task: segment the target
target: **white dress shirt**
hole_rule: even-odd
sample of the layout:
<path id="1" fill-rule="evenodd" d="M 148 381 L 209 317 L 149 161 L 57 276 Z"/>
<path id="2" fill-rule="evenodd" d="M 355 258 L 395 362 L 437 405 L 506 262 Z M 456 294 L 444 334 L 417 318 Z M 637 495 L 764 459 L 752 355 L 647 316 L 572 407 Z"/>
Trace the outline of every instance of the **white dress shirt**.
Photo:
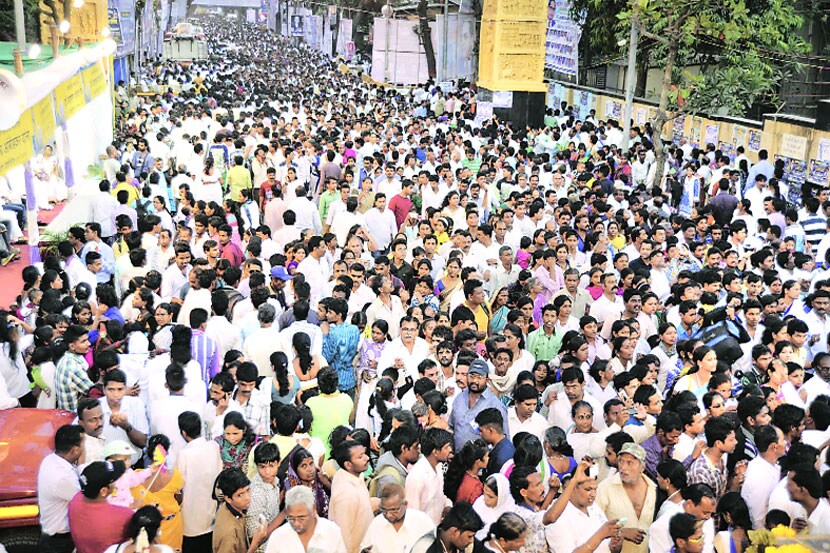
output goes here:
<path id="1" fill-rule="evenodd" d="M 433 528 L 442 521 L 444 508 L 452 506 L 452 502 L 445 496 L 443 490 L 444 478 L 440 465 L 433 469 L 426 457 L 422 456 L 412 467 L 408 472 L 405 483 L 406 498 L 409 509 L 425 513 L 433 521 Z"/>
<path id="2" fill-rule="evenodd" d="M 319 212 L 316 206 L 306 198 L 298 198 L 289 204 L 296 215 L 296 221 L 294 226 L 301 231 L 309 229 L 313 229 L 316 235 L 322 232 L 322 226 Z"/>
<path id="3" fill-rule="evenodd" d="M 75 495 L 81 491 L 76 467 L 53 452 L 46 456 L 40 464 L 37 481 L 37 497 L 40 514 L 41 529 L 43 533 L 51 536 L 69 532 L 68 504 Z"/>
<path id="4" fill-rule="evenodd" d="M 607 517 L 597 505 L 593 504 L 587 508 L 587 513 L 576 507 L 573 503 L 569 502 L 556 522 L 546 527 L 545 532 L 548 545 L 552 553 L 570 553 L 580 546 L 586 543 L 600 528 L 607 521 Z M 607 539 L 601 542 L 598 548 L 593 551 L 597 553 L 611 553 Z"/>
<path id="5" fill-rule="evenodd" d="M 769 508 L 769 499 L 780 479 L 780 467 L 777 463 L 771 464 L 760 455 L 758 455 L 748 463 L 745 476 L 744 484 L 741 489 L 741 495 L 748 507 L 754 528 L 763 528 L 766 515 Z"/>
<path id="6" fill-rule="evenodd" d="M 138 398 L 130 396 L 124 396 L 121 401 L 120 412 L 125 413 L 129 422 L 136 430 L 145 434 L 149 434 L 149 426 L 144 405 Z M 123 428 L 110 424 L 110 418 L 112 411 L 106 397 L 101 397 L 99 401 L 102 410 L 104 421 L 104 425 L 102 436 L 109 442 L 116 440 L 121 440 L 131 444 L 128 434 Z M 141 457 L 141 451 L 133 445 L 134 452 L 131 458 L 131 465 L 136 463 Z"/>
<path id="7" fill-rule="evenodd" d="M 169 461 L 174 464 L 179 453 L 186 445 L 178 426 L 178 418 L 181 413 L 188 411 L 200 414 L 204 406 L 204 402 L 200 405 L 183 395 L 169 394 L 168 396 L 160 399 L 153 404 L 150 414 L 150 428 L 151 434 L 163 434 L 170 439 L 171 445 L 168 454 Z"/>
<path id="8" fill-rule="evenodd" d="M 426 513 L 407 506 L 403 524 L 398 531 L 386 520 L 383 514 L 376 516 L 370 524 L 360 545 L 360 550 L 371 547 L 373 551 L 395 553 L 408 553 L 419 539 L 430 532 L 434 533 L 436 525 Z"/>
<path id="9" fill-rule="evenodd" d="M 199 437 L 191 441 L 180 451 L 175 465 L 184 480 L 183 497 L 181 508 L 183 527 L 183 535 L 189 537 L 196 537 L 212 532 L 216 509 L 216 503 L 212 496 L 215 481 L 222 468 L 222 462 L 219 446 L 216 442 Z"/>
<path id="10" fill-rule="evenodd" d="M 671 550 L 673 545 L 669 531 L 669 524 L 672 517 L 678 513 L 683 511 L 682 507 L 678 510 L 665 513 L 654 522 L 649 529 L 648 536 L 648 545 L 650 553 L 665 553 Z M 715 533 L 714 522 L 711 518 L 704 522 L 702 526 L 703 539 L 703 553 L 714 553 L 714 537 Z"/>
<path id="11" fill-rule="evenodd" d="M 301 273 L 305 276 L 306 280 L 310 287 L 310 298 L 313 306 L 321 299 L 324 289 L 324 285 L 328 280 L 330 275 L 327 263 L 321 258 L 318 260 L 311 255 L 309 255 L 298 264 L 296 272 Z"/>
<path id="12" fill-rule="evenodd" d="M 207 322 L 205 329 L 205 335 L 213 340 L 217 348 L 217 355 L 220 359 L 224 359 L 225 354 L 231 350 L 241 350 L 242 346 L 242 340 L 241 329 L 235 326 L 224 316 L 219 316 L 213 315 Z"/>
<path id="13" fill-rule="evenodd" d="M 508 409 L 508 425 L 511 441 L 518 432 L 528 432 L 538 437 L 543 442 L 544 433 L 549 426 L 547 422 L 543 416 L 537 412 L 532 413 L 531 417 L 522 422 L 517 415 L 515 406 Z"/>
<path id="14" fill-rule="evenodd" d="M 376 208 L 373 207 L 366 212 L 365 216 L 366 226 L 369 233 L 378 245 L 379 249 L 384 250 L 390 245 L 392 240 L 397 233 L 398 229 L 395 217 L 391 210 L 385 208 L 382 212 Z"/>
<path id="15" fill-rule="evenodd" d="M 346 553 L 346 548 L 341 531 L 338 525 L 325 518 L 318 517 L 314 531 L 308 545 L 308 551 L 303 545 L 298 535 L 289 524 L 284 524 L 274 531 L 269 538 L 264 553 L 303 553 L 317 551 L 331 553 Z"/>

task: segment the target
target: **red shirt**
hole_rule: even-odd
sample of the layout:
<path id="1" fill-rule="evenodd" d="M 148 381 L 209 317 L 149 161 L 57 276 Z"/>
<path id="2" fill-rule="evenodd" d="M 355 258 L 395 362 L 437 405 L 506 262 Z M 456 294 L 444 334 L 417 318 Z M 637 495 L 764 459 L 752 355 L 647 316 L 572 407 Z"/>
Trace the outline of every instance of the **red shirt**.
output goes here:
<path id="1" fill-rule="evenodd" d="M 230 242 L 224 246 L 219 245 L 220 251 L 220 258 L 229 260 L 233 266 L 238 268 L 245 260 L 245 256 L 240 247 L 232 242 Z"/>
<path id="2" fill-rule="evenodd" d="M 412 200 L 399 194 L 392 198 L 389 202 L 388 208 L 394 213 L 397 226 L 399 229 L 408 215 L 409 211 L 412 206 Z"/>
<path id="3" fill-rule="evenodd" d="M 267 180 L 260 184 L 259 191 L 259 201 L 260 209 L 263 210 L 265 206 L 273 198 L 274 194 L 273 187 L 280 186 L 280 183 L 275 180 L 272 184 Z"/>
<path id="4" fill-rule="evenodd" d="M 120 543 L 125 540 L 126 527 L 134 511 L 128 508 L 109 504 L 108 502 L 99 502 L 86 499 L 82 493 L 78 493 L 70 502 L 68 508 L 70 531 L 78 553 L 102 553 L 111 545 Z"/>
<path id="5" fill-rule="evenodd" d="M 483 494 L 483 485 L 480 480 L 465 473 L 457 493 L 456 501 L 464 501 L 471 504 L 475 502 L 475 500 Z"/>

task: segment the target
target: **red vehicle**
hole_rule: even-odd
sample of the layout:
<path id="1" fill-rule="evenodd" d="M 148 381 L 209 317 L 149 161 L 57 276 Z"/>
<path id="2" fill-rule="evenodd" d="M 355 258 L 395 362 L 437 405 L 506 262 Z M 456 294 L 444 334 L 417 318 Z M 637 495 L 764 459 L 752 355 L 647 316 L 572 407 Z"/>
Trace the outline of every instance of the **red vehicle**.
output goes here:
<path id="1" fill-rule="evenodd" d="M 39 512 L 37 502 L 37 472 L 42 459 L 54 450 L 54 437 L 57 429 L 75 420 L 75 414 L 63 410 L 19 409 L 0 410 L 0 543 L 11 553 L 36 553 L 39 535 Z"/>

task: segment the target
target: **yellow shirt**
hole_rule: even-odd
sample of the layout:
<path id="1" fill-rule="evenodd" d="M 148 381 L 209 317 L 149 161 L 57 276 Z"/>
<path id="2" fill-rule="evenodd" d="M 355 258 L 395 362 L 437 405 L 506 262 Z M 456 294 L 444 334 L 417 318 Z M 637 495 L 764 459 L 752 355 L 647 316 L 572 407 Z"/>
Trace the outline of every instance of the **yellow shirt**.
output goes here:
<path id="1" fill-rule="evenodd" d="M 647 484 L 647 491 L 645 500 L 639 517 L 637 517 L 635 510 L 623 486 L 619 473 L 602 481 L 597 488 L 596 504 L 601 508 L 609 520 L 623 518 L 627 519 L 625 527 L 630 528 L 639 528 L 647 533 L 654 519 L 656 496 L 656 485 L 647 476 L 641 475 Z M 640 546 L 625 540 L 621 553 L 648 553 L 648 539 L 644 539 Z"/>
<path id="2" fill-rule="evenodd" d="M 335 474 L 332 480 L 329 514 L 329 519 L 340 527 L 348 553 L 358 553 L 360 544 L 364 537 L 367 529 L 374 516 L 369 492 L 362 477 L 356 477 L 341 468 Z"/>
<path id="3" fill-rule="evenodd" d="M 111 192 L 112 196 L 117 198 L 118 192 L 122 190 L 126 190 L 130 196 L 126 205 L 133 206 L 135 202 L 139 199 L 139 193 L 138 188 L 129 183 L 125 182 L 123 183 L 119 183 Z"/>

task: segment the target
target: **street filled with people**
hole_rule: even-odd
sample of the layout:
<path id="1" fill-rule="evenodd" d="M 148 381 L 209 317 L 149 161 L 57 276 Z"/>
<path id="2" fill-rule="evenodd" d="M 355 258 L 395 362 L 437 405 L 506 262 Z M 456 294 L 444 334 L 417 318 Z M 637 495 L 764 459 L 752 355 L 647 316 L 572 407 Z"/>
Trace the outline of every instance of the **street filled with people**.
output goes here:
<path id="1" fill-rule="evenodd" d="M 783 166 L 768 151 L 724 153 L 711 144 L 669 143 L 662 171 L 657 171 L 656 131 L 648 123 L 623 136 L 621 121 L 576 116 L 567 103 L 547 108 L 544 128 L 519 128 L 497 118 L 476 119 L 476 86 L 463 82 L 387 88 L 304 44 L 229 19 L 205 17 L 211 58 L 191 63 L 149 62 L 135 83 L 116 86 L 116 141 L 102 153 L 99 190 L 89 198 L 90 220 L 77 220 L 51 256 L 22 269 L 24 285 L 13 309 L 0 313 L 0 408 L 62 409 L 77 414 L 74 423 L 60 427 L 37 475 L 41 553 L 213 553 L 692 552 L 742 553 L 762 539 L 808 540 L 830 535 L 830 353 L 830 188 L 789 182 Z M 67 197 L 58 180 L 41 203 Z"/>

